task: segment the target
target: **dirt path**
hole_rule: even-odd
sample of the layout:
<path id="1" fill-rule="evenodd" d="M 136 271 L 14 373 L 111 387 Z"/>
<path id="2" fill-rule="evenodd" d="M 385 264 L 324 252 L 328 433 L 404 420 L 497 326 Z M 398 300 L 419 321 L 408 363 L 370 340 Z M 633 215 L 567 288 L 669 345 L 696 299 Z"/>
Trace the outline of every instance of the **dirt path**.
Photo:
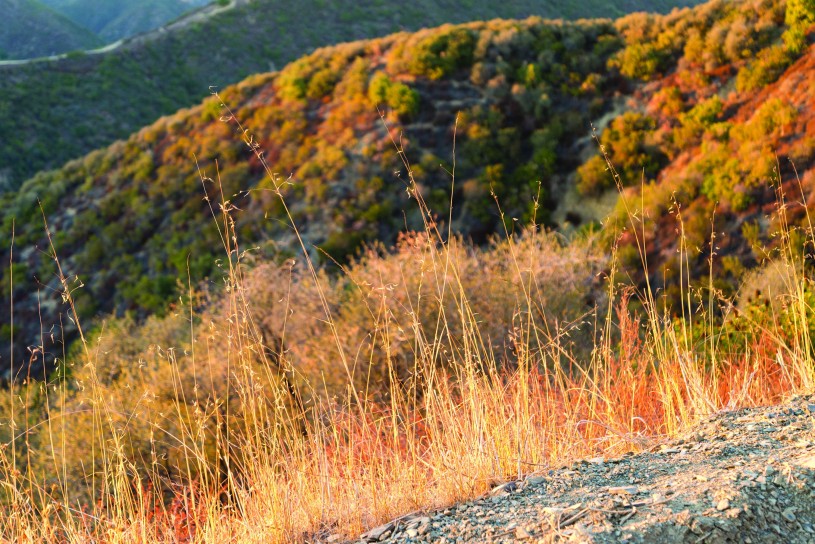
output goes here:
<path id="1" fill-rule="evenodd" d="M 701 424 L 686 436 L 651 452 L 614 459 L 593 459 L 499 486 L 487 496 L 443 511 L 416 514 L 374 529 L 361 537 L 361 542 L 432 542 L 437 543 L 472 542 L 687 543 L 815 543 L 815 395 L 778 406 L 722 413 Z"/>

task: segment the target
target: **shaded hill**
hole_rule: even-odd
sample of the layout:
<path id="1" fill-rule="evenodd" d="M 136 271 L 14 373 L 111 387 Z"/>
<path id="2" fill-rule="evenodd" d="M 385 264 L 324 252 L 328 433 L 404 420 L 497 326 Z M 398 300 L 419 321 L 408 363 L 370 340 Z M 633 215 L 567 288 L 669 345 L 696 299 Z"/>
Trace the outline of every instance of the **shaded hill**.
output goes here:
<path id="1" fill-rule="evenodd" d="M 42 2 L 81 26 L 90 30 L 106 43 L 112 42 L 154 29 L 199 6 L 209 3 L 209 0 L 142 0 L 135 2 L 128 0 L 42 0 Z"/>
<path id="2" fill-rule="evenodd" d="M 210 85 L 227 86 L 255 73 L 274 70 L 320 46 L 430 26 L 500 17 L 518 18 L 530 15 L 576 17 L 614 15 L 629 9 L 665 9 L 690 2 L 645 1 L 601 2 L 579 4 L 515 0 L 498 3 L 483 1 L 471 2 L 466 10 L 457 3 L 441 3 L 423 0 L 406 5 L 369 0 L 365 2 L 308 0 L 296 3 L 273 0 L 235 0 L 234 7 L 224 10 L 214 6 L 157 32 L 131 40 L 115 51 L 20 66 L 0 66 L 0 112 L 18 112 L 14 115 L 0 114 L 0 190 L 14 188 L 39 170 L 61 166 L 65 162 L 124 137 L 161 116 L 193 104 L 205 96 Z"/>
<path id="3" fill-rule="evenodd" d="M 101 45 L 102 41 L 91 32 L 36 0 L 0 0 L 0 11 L 3 15 L 4 22 L 0 29 L 0 60 L 39 57 L 71 51 L 92 48 Z"/>

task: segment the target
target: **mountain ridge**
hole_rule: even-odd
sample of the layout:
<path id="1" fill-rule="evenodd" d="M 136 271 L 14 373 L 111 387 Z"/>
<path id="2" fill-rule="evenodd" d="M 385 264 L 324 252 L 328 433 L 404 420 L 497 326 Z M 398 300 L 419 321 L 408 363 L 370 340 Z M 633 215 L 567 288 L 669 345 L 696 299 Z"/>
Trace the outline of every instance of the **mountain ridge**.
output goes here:
<path id="1" fill-rule="evenodd" d="M 70 19 L 79 25 L 90 30 L 106 43 L 109 43 L 158 28 L 170 21 L 195 8 L 205 5 L 210 0 L 164 0 L 142 1 L 137 4 L 124 0 L 40 0 L 46 5 Z"/>
<path id="2" fill-rule="evenodd" d="M 54 53 L 92 48 L 101 45 L 101 40 L 88 30 L 36 0 L 1 0 L 0 9 L 7 21 L 0 33 L 0 60 L 7 58 L 21 58 L 46 56 Z"/>

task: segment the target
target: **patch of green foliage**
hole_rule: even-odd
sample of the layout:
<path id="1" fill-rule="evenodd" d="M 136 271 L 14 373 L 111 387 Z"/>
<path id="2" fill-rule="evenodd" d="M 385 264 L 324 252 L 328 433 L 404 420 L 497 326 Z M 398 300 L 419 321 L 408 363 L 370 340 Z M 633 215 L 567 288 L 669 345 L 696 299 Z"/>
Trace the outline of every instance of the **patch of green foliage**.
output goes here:
<path id="1" fill-rule="evenodd" d="M 105 42 L 109 43 L 155 29 L 189 11 L 195 7 L 209 3 L 210 0 L 142 0 L 135 2 L 128 0 L 38 0 L 82 27 L 90 30 Z"/>

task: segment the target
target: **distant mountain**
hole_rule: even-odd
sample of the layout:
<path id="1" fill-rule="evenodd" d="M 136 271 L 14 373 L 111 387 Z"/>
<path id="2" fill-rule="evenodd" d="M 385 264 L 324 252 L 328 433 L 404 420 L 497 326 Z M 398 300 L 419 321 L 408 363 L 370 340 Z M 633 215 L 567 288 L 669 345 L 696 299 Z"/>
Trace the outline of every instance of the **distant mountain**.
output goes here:
<path id="1" fill-rule="evenodd" d="M 160 31 L 131 40 L 112 52 L 16 66 L 0 66 L 0 191 L 14 188 L 37 171 L 62 165 L 66 161 L 125 137 L 159 117 L 195 103 L 207 94 L 209 85 L 226 86 L 254 73 L 282 68 L 287 63 L 320 46 L 442 24 L 503 17 L 516 18 L 538 15 L 545 17 L 579 17 L 612 16 L 628 10 L 666 10 L 674 5 L 692 4 L 694 0 L 626 0 L 582 2 L 578 3 L 532 0 L 470 0 L 464 9 L 460 2 L 429 0 L 409 2 L 384 2 L 376 0 L 298 0 L 235 0 L 233 7 L 208 6 Z"/>
<path id="2" fill-rule="evenodd" d="M 189 11 L 194 8 L 207 4 L 211 0 L 44 0 L 40 0 L 55 11 L 64 15 L 79 25 L 90 30 L 107 43 L 155 29 Z"/>
<path id="3" fill-rule="evenodd" d="M 0 0 L 0 12 L 3 18 L 3 23 L 0 27 L 0 59 L 17 59 L 39 57 L 76 50 L 92 48 L 101 45 L 102 41 L 91 32 L 36 0 Z"/>

